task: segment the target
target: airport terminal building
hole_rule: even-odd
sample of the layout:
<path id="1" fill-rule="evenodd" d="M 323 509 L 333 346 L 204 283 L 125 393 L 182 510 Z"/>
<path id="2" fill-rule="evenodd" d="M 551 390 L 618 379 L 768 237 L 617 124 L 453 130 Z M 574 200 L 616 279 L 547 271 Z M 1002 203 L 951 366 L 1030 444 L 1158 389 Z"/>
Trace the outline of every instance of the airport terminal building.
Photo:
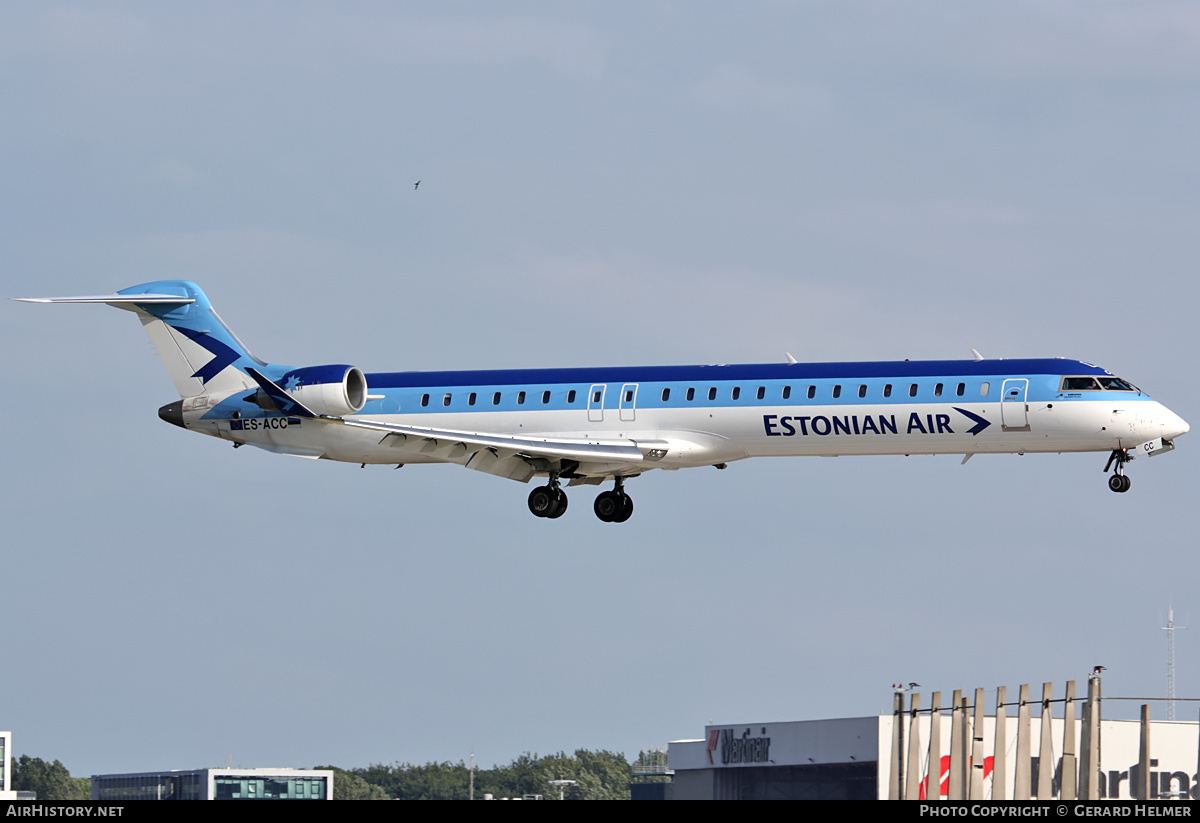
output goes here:
<path id="1" fill-rule="evenodd" d="M 92 775 L 92 799 L 101 801 L 156 800 L 333 800 L 333 772 L 329 770 L 250 768 L 246 769 L 206 769 L 103 775 Z"/>

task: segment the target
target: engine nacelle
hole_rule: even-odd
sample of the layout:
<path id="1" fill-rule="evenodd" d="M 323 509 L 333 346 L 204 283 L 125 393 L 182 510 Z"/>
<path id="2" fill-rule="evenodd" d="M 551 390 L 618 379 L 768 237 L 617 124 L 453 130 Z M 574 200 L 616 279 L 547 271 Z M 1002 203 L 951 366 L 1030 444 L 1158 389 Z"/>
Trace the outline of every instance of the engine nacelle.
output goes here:
<path id="1" fill-rule="evenodd" d="M 327 365 L 294 369 L 283 376 L 278 382 L 282 388 L 315 413 L 339 416 L 356 413 L 361 410 L 367 401 L 368 387 L 364 373 L 356 367 L 345 365 Z"/>

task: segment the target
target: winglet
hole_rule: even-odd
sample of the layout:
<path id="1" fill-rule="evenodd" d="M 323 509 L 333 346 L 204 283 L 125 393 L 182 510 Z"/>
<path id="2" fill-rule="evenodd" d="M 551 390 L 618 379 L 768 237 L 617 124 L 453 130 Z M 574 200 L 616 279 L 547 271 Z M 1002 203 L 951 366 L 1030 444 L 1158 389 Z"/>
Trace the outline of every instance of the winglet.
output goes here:
<path id="1" fill-rule="evenodd" d="M 248 366 L 245 371 L 257 382 L 263 391 L 272 401 L 282 414 L 313 418 L 321 416 L 313 412 L 289 394 L 280 386 L 267 378 L 257 370 Z"/>

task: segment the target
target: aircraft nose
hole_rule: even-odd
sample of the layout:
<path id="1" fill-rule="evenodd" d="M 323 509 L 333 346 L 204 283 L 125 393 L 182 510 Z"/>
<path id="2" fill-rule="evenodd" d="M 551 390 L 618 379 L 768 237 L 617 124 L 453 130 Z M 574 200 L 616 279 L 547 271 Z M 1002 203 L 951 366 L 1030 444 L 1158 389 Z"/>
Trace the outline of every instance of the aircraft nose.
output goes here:
<path id="1" fill-rule="evenodd" d="M 1173 412 L 1162 406 L 1160 418 L 1163 426 L 1162 438 L 1171 439 L 1187 433 L 1190 429 L 1189 424 Z"/>

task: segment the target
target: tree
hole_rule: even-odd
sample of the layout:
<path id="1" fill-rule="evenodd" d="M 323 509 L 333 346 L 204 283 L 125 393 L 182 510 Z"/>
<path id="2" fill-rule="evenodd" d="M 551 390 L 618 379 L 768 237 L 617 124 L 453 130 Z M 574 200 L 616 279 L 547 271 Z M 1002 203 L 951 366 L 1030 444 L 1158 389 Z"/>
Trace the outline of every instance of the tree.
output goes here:
<path id="1" fill-rule="evenodd" d="M 390 800 L 391 798 L 387 791 L 381 787 L 367 782 L 363 777 L 348 771 L 332 766 L 317 766 L 316 769 L 328 769 L 334 771 L 334 800 Z"/>
<path id="2" fill-rule="evenodd" d="M 65 801 L 90 800 L 91 792 L 90 778 L 72 778 L 64 765 L 58 760 L 49 763 L 39 758 L 34 758 L 24 754 L 12 761 L 12 788 L 17 791 L 35 791 L 39 800 Z"/>

